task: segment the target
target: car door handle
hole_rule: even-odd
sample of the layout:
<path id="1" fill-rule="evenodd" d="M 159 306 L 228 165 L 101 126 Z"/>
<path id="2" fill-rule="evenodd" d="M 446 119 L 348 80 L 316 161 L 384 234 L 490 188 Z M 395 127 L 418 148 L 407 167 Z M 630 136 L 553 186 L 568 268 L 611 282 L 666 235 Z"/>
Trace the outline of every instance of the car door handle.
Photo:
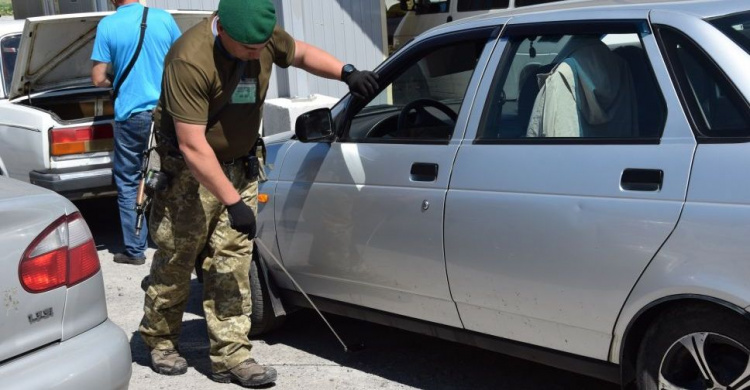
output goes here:
<path id="1" fill-rule="evenodd" d="M 412 181 L 429 182 L 436 181 L 438 174 L 438 164 L 432 163 L 414 163 L 411 167 L 411 174 L 410 178 Z"/>
<path id="2" fill-rule="evenodd" d="M 663 171 L 658 169 L 636 169 L 628 168 L 623 171 L 621 179 L 621 188 L 625 190 L 634 191 L 649 191 L 653 192 L 661 189 L 663 182 Z"/>

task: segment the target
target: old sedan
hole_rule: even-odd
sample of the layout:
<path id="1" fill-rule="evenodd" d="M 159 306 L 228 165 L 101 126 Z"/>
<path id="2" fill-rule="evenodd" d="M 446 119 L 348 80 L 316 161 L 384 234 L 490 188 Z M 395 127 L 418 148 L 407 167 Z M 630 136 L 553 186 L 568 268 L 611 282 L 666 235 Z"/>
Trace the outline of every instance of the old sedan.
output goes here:
<path id="1" fill-rule="evenodd" d="M 261 186 L 259 253 L 288 304 L 304 304 L 292 283 L 270 259 L 277 256 L 303 288 L 326 310 L 460 341 L 645 389 L 750 389 L 750 197 L 750 4 L 745 1 L 605 1 L 548 4 L 463 20 L 433 29 L 402 48 L 378 68 L 382 92 L 369 102 L 346 96 L 332 110 L 313 111 L 298 118 L 296 134 L 267 138 L 269 180 Z"/>
<path id="2" fill-rule="evenodd" d="M 127 389 L 131 374 L 131 358 L 129 342 L 124 332 L 108 319 L 103 281 L 99 260 L 93 238 L 86 223 L 74 205 L 63 197 L 50 191 L 0 175 L 0 263 L 4 271 L 0 275 L 0 291 L 3 301 L 3 314 L 0 318 L 0 387 L 11 389 Z"/>

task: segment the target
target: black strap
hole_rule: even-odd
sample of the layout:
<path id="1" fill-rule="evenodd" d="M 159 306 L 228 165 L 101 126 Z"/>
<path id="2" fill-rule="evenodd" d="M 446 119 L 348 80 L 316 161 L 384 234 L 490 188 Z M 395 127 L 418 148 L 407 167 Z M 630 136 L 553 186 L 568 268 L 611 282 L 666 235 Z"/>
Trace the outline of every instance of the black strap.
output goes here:
<path id="1" fill-rule="evenodd" d="M 227 94 L 230 96 L 223 101 L 219 107 L 209 116 L 209 119 L 206 125 L 206 133 L 218 120 L 219 114 L 224 110 L 231 101 L 232 94 Z M 246 61 L 241 61 L 234 73 L 229 85 L 232 86 L 230 89 L 224 89 L 234 91 L 241 80 L 247 63 Z"/>
<path id="2" fill-rule="evenodd" d="M 113 91 L 113 101 L 117 98 L 119 91 L 121 85 L 122 85 L 132 69 L 140 53 L 143 43 L 145 35 L 145 31 L 147 26 L 147 21 L 148 7 L 144 7 L 140 29 L 140 35 L 136 50 L 134 54 L 129 63 L 123 72 L 118 84 Z"/>
<path id="3" fill-rule="evenodd" d="M 167 154 L 176 157 L 181 156 L 176 137 L 161 132 L 157 132 L 158 139 L 157 140 L 159 145 L 167 145 Z M 217 123 L 219 115 L 220 115 L 224 108 L 226 108 L 231 101 L 231 94 L 226 94 L 228 95 L 212 113 L 211 111 L 206 125 L 205 132 L 207 134 L 211 127 Z M 245 61 L 240 62 L 228 83 L 229 88 L 225 90 L 230 90 L 234 91 L 242 78 L 247 62 Z"/>

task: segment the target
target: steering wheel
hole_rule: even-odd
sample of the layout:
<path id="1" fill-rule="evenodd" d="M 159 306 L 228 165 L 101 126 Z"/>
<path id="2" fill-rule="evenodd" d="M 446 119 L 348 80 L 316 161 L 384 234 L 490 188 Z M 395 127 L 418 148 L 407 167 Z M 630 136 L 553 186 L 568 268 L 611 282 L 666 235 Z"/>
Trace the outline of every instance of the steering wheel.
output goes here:
<path id="1" fill-rule="evenodd" d="M 437 109 L 449 117 L 455 124 L 458 115 L 448 106 L 438 101 L 431 99 L 417 99 L 405 105 L 402 109 L 398 117 L 398 129 L 399 133 L 405 134 L 405 129 L 421 126 L 433 126 L 437 124 L 443 124 L 440 120 L 428 112 L 425 108 L 430 107 Z M 410 124 L 409 116 L 412 111 L 416 111 L 416 115 Z"/>

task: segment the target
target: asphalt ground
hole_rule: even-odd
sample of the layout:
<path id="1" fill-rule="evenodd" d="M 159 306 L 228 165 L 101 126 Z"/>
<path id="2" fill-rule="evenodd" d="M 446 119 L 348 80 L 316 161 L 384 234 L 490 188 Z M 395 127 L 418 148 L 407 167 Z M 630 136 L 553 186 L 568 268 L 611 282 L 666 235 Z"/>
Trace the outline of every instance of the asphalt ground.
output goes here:
<path id="1" fill-rule="evenodd" d="M 613 384 L 477 348 L 366 322 L 331 315 L 327 318 L 346 341 L 362 341 L 366 347 L 363 351 L 346 353 L 317 315 L 312 310 L 300 310 L 288 316 L 284 326 L 270 334 L 253 339 L 253 355 L 259 363 L 276 367 L 278 379 L 273 389 L 481 389 L 548 390 L 568 389 L 583 390 L 613 390 L 619 388 Z M 149 367 L 150 356 L 138 333 L 138 325 L 142 316 L 143 292 L 140 287 L 141 280 L 147 275 L 155 248 L 148 248 L 146 265 L 137 266 L 117 264 L 112 261 L 113 254 L 122 250 L 118 212 L 114 197 L 76 202 L 93 233 L 102 265 L 110 319 L 125 331 L 130 341 L 133 363 L 130 390 L 159 389 L 221 389 L 240 388 L 235 385 L 220 384 L 210 380 L 210 362 L 208 356 L 208 338 L 201 303 L 201 285 L 194 278 L 181 333 L 180 348 L 189 365 L 186 375 L 171 377 L 155 374 Z"/>

